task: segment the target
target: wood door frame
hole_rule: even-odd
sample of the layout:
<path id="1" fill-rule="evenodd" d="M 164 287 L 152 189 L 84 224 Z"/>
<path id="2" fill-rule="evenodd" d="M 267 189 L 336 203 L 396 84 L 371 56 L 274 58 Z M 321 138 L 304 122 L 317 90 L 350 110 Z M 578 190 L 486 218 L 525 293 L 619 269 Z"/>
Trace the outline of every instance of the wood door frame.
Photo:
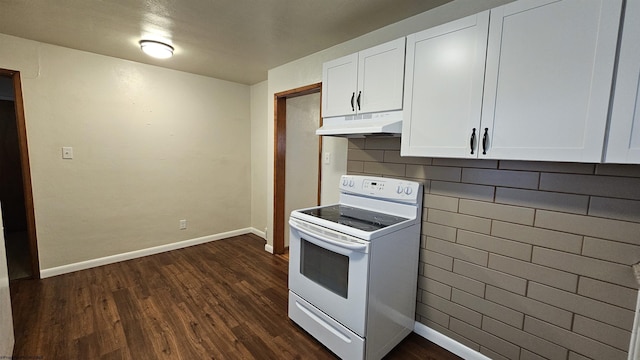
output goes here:
<path id="1" fill-rule="evenodd" d="M 15 112 L 21 165 L 23 181 L 23 186 L 27 226 L 27 233 L 30 257 L 32 277 L 35 279 L 40 279 L 39 255 L 38 251 L 33 198 L 27 137 L 26 125 L 23 102 L 20 72 L 11 70 L 0 69 L 0 76 L 12 78 L 13 83 Z"/>
<path id="2" fill-rule="evenodd" d="M 285 185 L 286 155 L 286 100 L 292 98 L 317 93 L 321 94 L 322 86 L 322 82 L 317 83 L 281 92 L 274 94 L 274 195 L 273 222 L 272 226 L 273 232 L 273 254 L 283 254 L 285 250 L 284 241 L 285 223 L 286 219 L 285 208 Z M 319 144 L 318 161 L 318 182 L 317 203 L 320 204 L 321 176 L 321 170 L 322 138 L 318 137 Z M 322 124 L 322 115 L 320 110 L 320 127 Z M 319 103 L 322 104 L 322 98 Z"/>

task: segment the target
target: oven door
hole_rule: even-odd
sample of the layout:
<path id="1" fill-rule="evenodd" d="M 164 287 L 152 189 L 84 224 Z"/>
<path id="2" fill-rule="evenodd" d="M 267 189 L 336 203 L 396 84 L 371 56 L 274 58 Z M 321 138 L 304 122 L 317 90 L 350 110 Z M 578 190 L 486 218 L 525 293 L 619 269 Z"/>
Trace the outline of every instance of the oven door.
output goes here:
<path id="1" fill-rule="evenodd" d="M 370 242 L 290 217 L 290 239 L 289 286 L 290 290 L 317 308 L 361 337 L 365 337 L 365 330 L 369 261 Z"/>

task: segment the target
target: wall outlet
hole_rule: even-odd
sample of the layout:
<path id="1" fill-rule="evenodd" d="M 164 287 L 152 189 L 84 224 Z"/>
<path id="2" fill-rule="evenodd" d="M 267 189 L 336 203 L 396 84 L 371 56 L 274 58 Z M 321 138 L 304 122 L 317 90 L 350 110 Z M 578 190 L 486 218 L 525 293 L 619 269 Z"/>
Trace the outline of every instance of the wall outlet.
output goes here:
<path id="1" fill-rule="evenodd" d="M 182 230 L 188 229 L 187 228 L 187 220 L 184 219 L 179 221 L 179 229 Z"/>
<path id="2" fill-rule="evenodd" d="M 73 159 L 73 148 L 71 147 L 62 147 L 62 158 L 65 159 Z"/>

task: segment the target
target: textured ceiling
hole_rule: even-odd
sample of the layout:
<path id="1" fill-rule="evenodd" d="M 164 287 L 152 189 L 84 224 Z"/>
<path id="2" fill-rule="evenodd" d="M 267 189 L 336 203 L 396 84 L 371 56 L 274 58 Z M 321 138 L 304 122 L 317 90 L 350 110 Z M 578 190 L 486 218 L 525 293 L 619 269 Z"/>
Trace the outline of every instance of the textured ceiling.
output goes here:
<path id="1" fill-rule="evenodd" d="M 0 33 L 81 50 L 252 85 L 266 79 L 268 70 L 441 5 L 451 0 L 0 0 Z M 164 60 L 155 60 L 143 54 L 136 43 L 143 38 L 168 42 L 175 47 L 175 57 Z"/>

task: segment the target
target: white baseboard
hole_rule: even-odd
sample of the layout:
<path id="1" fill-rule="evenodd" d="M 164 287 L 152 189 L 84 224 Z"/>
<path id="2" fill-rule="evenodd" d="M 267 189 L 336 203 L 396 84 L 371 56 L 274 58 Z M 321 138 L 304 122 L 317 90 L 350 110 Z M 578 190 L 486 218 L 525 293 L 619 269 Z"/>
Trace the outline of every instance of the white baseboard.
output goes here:
<path id="1" fill-rule="evenodd" d="M 230 237 L 252 233 L 260 236 L 260 232 L 253 228 L 245 228 L 232 231 L 206 236 L 182 241 L 134 251 L 104 257 L 50 268 L 45 269 L 41 269 L 41 278 L 46 278 L 77 271 L 118 262 L 142 257 L 201 244 Z"/>
<path id="2" fill-rule="evenodd" d="M 255 235 L 260 237 L 266 241 L 266 233 L 257 229 L 252 227 L 251 229 L 250 227 L 250 232 Z"/>
<path id="3" fill-rule="evenodd" d="M 273 254 L 273 246 L 268 244 L 269 243 L 265 244 L 265 251 L 270 253 Z"/>
<path id="4" fill-rule="evenodd" d="M 436 344 L 454 354 L 466 360 L 491 360 L 491 359 L 480 353 L 434 330 L 419 322 L 415 322 L 414 329 L 415 333 Z"/>

